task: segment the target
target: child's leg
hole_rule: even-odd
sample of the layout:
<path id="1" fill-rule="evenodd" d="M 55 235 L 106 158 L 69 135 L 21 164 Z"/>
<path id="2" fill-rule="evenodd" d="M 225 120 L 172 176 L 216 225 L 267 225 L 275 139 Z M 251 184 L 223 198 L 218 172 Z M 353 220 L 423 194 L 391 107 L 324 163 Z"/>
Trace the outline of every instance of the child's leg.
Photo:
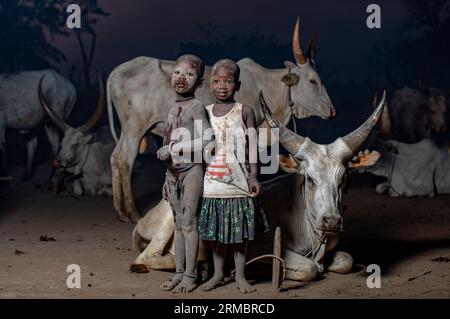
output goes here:
<path id="1" fill-rule="evenodd" d="M 203 190 L 203 168 L 199 164 L 191 168 L 183 180 L 181 188 L 181 209 L 182 213 L 181 220 L 181 228 L 184 241 L 184 249 L 185 265 L 183 279 L 175 289 L 174 292 L 181 293 L 191 292 L 193 290 L 197 287 L 196 281 L 197 277 L 195 272 L 198 252 L 199 238 L 197 227 L 197 220 L 198 206 L 200 203 Z"/>
<path id="2" fill-rule="evenodd" d="M 181 204 L 180 199 L 178 196 L 179 190 L 178 192 L 176 182 L 173 177 L 168 175 L 166 178 L 166 184 L 167 198 L 169 202 L 173 212 L 175 221 L 174 240 L 175 260 L 176 270 L 174 276 L 160 286 L 161 289 L 167 291 L 173 290 L 183 279 L 183 274 L 185 270 L 185 241 L 182 229 L 181 220 Z"/>
<path id="3" fill-rule="evenodd" d="M 250 293 L 256 291 L 256 288 L 250 285 L 246 280 L 244 271 L 245 269 L 247 248 L 247 244 L 246 242 L 242 244 L 234 244 L 233 249 L 234 259 L 236 271 L 235 279 L 237 284 L 237 288 L 244 293 Z"/>
<path id="4" fill-rule="evenodd" d="M 224 276 L 223 271 L 224 267 L 224 263 L 226 252 L 226 246 L 218 242 L 212 242 L 213 250 L 214 274 L 210 280 L 201 286 L 203 291 L 209 291 L 215 288 L 224 284 Z"/>

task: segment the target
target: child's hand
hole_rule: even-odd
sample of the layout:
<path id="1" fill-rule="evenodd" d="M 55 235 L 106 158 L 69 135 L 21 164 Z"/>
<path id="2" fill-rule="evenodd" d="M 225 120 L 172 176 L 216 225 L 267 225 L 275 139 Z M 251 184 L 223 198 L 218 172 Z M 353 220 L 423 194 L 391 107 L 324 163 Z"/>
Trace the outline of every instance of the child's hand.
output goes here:
<path id="1" fill-rule="evenodd" d="M 170 145 L 165 145 L 158 149 L 158 150 L 156 154 L 158 159 L 162 161 L 166 161 L 170 159 L 171 155 L 170 150 Z"/>
<path id="2" fill-rule="evenodd" d="M 248 181 L 250 192 L 251 192 L 253 197 L 255 197 L 261 194 L 261 186 L 257 179 L 258 178 L 251 176 Z"/>

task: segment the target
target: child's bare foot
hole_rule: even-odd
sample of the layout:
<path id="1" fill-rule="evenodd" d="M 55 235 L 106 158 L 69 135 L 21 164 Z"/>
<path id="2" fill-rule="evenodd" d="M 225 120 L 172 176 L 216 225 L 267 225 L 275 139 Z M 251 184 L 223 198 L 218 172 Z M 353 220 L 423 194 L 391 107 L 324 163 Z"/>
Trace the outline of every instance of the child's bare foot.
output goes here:
<path id="1" fill-rule="evenodd" d="M 172 292 L 175 293 L 187 293 L 191 292 L 197 287 L 196 280 L 196 276 L 186 276 L 184 273 L 182 281 L 178 284 Z"/>
<path id="2" fill-rule="evenodd" d="M 248 283 L 245 278 L 240 279 L 236 278 L 237 288 L 238 289 L 243 293 L 251 293 L 256 291 L 256 288 Z"/>
<path id="3" fill-rule="evenodd" d="M 172 290 L 182 281 L 183 277 L 183 273 L 176 273 L 172 278 L 162 284 L 161 284 L 160 288 L 161 290 L 170 291 Z"/>
<path id="4" fill-rule="evenodd" d="M 224 284 L 224 279 L 223 275 L 218 276 L 214 275 L 210 280 L 201 286 L 201 289 L 204 291 L 209 291 L 217 287 L 225 285 Z"/>

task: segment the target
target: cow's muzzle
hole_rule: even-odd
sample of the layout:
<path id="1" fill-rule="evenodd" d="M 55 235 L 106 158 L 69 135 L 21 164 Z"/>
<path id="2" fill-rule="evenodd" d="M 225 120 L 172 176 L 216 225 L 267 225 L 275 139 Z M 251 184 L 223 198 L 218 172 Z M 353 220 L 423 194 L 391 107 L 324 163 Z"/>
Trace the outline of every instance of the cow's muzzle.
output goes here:
<path id="1" fill-rule="evenodd" d="M 338 215 L 333 215 L 329 214 L 321 217 L 322 218 L 318 221 L 318 225 L 317 229 L 323 232 L 328 233 L 336 233 L 341 231 L 342 229 L 342 217 Z"/>

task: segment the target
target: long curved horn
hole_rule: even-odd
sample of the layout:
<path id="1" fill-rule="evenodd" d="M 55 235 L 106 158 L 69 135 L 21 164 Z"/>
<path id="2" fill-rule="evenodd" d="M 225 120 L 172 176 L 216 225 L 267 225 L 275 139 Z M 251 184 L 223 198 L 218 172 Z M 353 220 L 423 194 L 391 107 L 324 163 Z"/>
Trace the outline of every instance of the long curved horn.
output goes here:
<path id="1" fill-rule="evenodd" d="M 389 109 L 389 108 L 386 102 L 386 106 L 385 106 L 381 116 L 380 122 L 379 133 L 379 137 L 382 139 L 388 139 L 389 136 L 391 131 L 391 121 Z M 372 100 L 372 111 L 375 111 L 377 107 L 378 93 L 378 91 L 375 91 Z"/>
<path id="2" fill-rule="evenodd" d="M 294 30 L 293 39 L 293 52 L 297 63 L 301 65 L 306 63 L 307 59 L 303 52 L 302 47 L 301 49 L 300 29 L 300 19 L 298 16 Z"/>
<path id="3" fill-rule="evenodd" d="M 287 151 L 293 155 L 297 154 L 301 146 L 305 140 L 305 138 L 301 136 L 294 133 L 287 128 L 283 125 L 279 123 L 277 119 L 274 118 L 264 98 L 262 91 L 260 91 L 259 97 L 261 106 L 267 122 L 271 128 L 279 128 L 280 137 L 279 138 L 280 142 Z"/>
<path id="4" fill-rule="evenodd" d="M 310 46 L 308 50 L 308 54 L 307 55 L 310 60 L 311 61 L 315 61 L 315 56 L 317 49 L 317 32 L 314 32 L 311 41 Z"/>
<path id="5" fill-rule="evenodd" d="M 93 128 L 99 120 L 101 118 L 105 105 L 105 90 L 102 78 L 99 75 L 99 83 L 100 93 L 97 105 L 95 111 L 91 117 L 86 123 L 79 127 L 80 132 L 87 132 Z"/>
<path id="6" fill-rule="evenodd" d="M 381 100 L 376 109 L 371 116 L 367 119 L 365 123 L 363 124 L 357 129 L 342 138 L 342 140 L 351 150 L 349 154 L 345 154 L 345 157 L 353 155 L 363 144 L 366 140 L 374 127 L 377 123 L 381 115 L 386 104 L 386 92 L 387 91 L 383 90 L 383 95 Z"/>
<path id="7" fill-rule="evenodd" d="M 42 84 L 44 77 L 45 79 L 45 73 L 41 78 L 38 85 L 38 94 L 40 102 L 47 114 L 57 127 L 63 132 L 65 132 L 69 127 L 69 125 L 67 124 L 61 119 L 56 114 L 48 105 L 42 92 Z"/>

